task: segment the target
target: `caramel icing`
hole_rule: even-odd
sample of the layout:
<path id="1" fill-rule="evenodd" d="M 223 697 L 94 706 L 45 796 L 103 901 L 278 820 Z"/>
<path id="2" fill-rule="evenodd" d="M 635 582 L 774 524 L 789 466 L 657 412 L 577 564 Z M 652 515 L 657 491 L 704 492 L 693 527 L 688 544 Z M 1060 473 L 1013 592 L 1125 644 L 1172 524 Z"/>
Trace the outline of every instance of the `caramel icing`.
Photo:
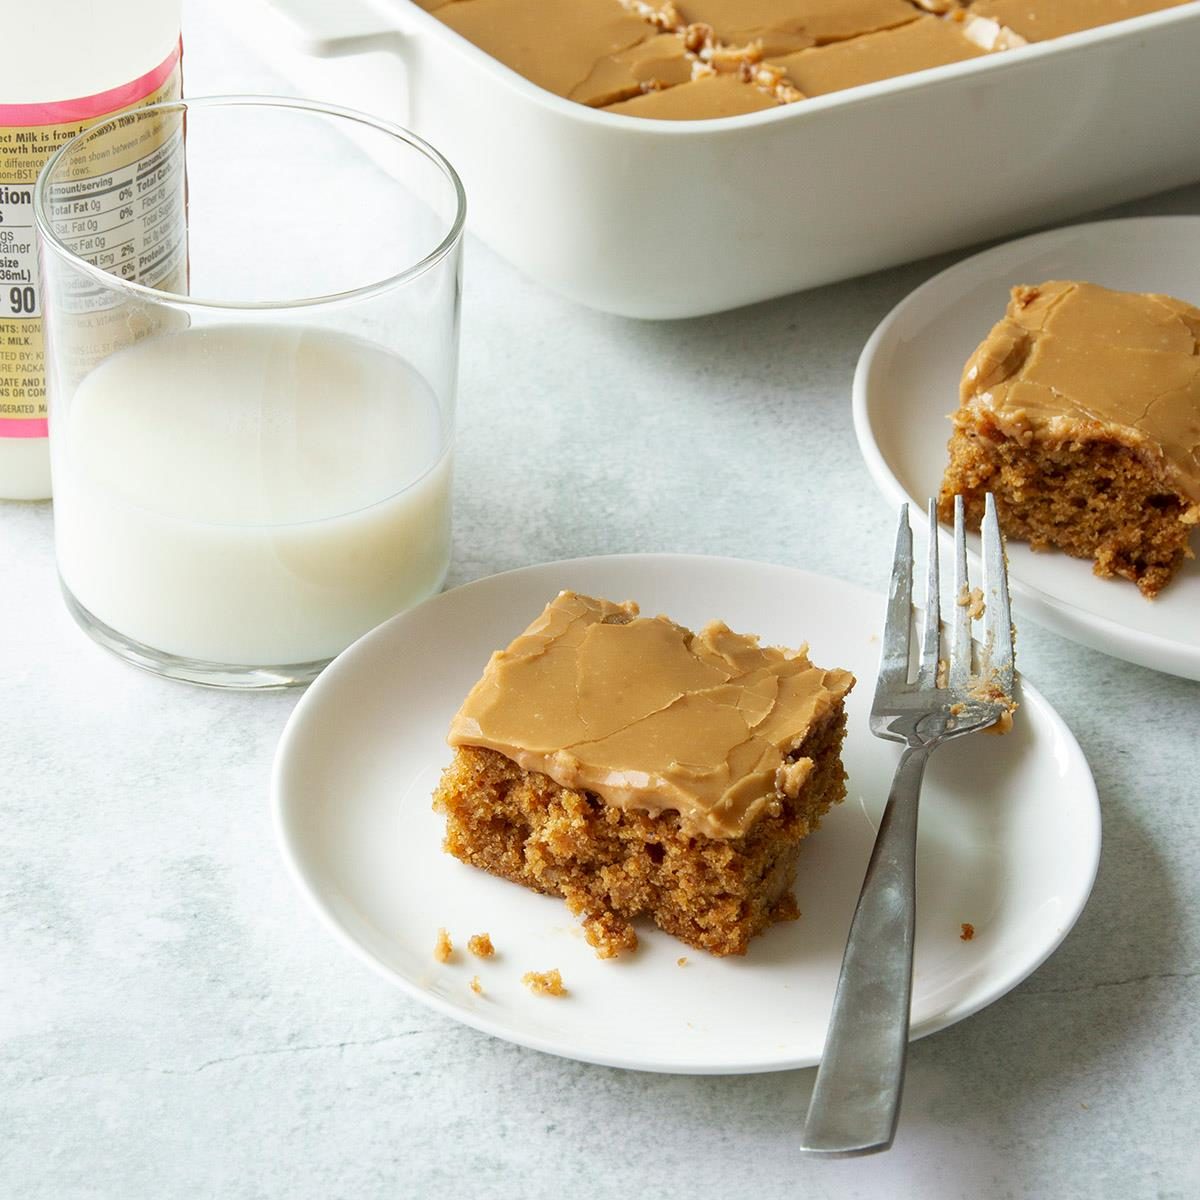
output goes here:
<path id="1" fill-rule="evenodd" d="M 957 25 L 934 16 L 923 16 L 899 28 L 866 35 L 847 41 L 805 50 L 773 60 L 806 96 L 816 96 L 979 56 L 984 52 L 966 39 Z"/>
<path id="2" fill-rule="evenodd" d="M 607 106 L 649 91 L 685 83 L 690 80 L 697 60 L 688 54 L 681 35 L 668 33 L 658 35 L 621 52 L 606 56 L 597 61 L 587 78 L 568 93 L 568 98 L 593 107 Z"/>
<path id="3" fill-rule="evenodd" d="M 710 25 L 719 40 L 736 45 L 758 42 L 767 56 L 785 54 L 807 47 L 845 39 L 902 25 L 915 19 L 918 13 L 906 0 L 677 0 L 677 7 L 687 21 Z"/>
<path id="4" fill-rule="evenodd" d="M 436 9 L 436 17 L 489 54 L 534 83 L 558 95 L 573 98 L 579 89 L 586 95 L 603 93 L 605 83 L 589 84 L 596 72 L 605 73 L 604 60 L 623 54 L 659 35 L 655 28 L 627 10 L 616 0 L 531 0 L 454 0 Z"/>
<path id="5" fill-rule="evenodd" d="M 759 646 L 756 637 L 735 634 L 718 621 L 695 634 L 662 616 L 640 619 L 635 603 L 615 604 L 564 590 L 506 650 L 496 652 L 450 725 L 449 744 L 493 749 L 526 770 L 544 773 L 562 786 L 591 791 L 612 805 L 655 813 L 678 811 L 685 832 L 723 839 L 743 836 L 779 794 L 796 795 L 814 765 L 809 758 L 788 759 L 814 724 L 837 707 L 855 682 L 849 672 L 814 668 L 804 652 Z"/>
<path id="6" fill-rule="evenodd" d="M 969 12 L 991 20 L 1014 32 L 1027 41 L 1042 41 L 1180 5 L 1188 0 L 974 0 Z"/>
<path id="7" fill-rule="evenodd" d="M 1193 503 L 1200 503 L 1200 309 L 1165 295 L 1118 292 L 1084 282 L 1052 281 L 1037 286 L 1013 288 L 1006 314 L 967 362 L 961 383 L 963 423 L 973 424 L 972 412 L 983 407 L 1007 436 L 1065 443 L 1089 434 L 1113 437 L 1157 459 L 1166 478 Z"/>
<path id="8" fill-rule="evenodd" d="M 1001 51 L 1177 5 L 1188 0 L 972 0 L 890 0 L 414 0 L 487 53 L 537 85 L 573 101 L 626 115 L 678 120 L 730 117 L 976 56 L 977 51 Z M 736 76 L 714 85 L 704 81 L 711 72 Z M 822 57 L 802 55 L 826 47 L 838 47 Z"/>
<path id="9" fill-rule="evenodd" d="M 691 82 L 659 91 L 653 91 L 607 107 L 606 111 L 639 117 L 672 120 L 694 120 L 734 116 L 775 107 L 777 102 L 773 95 L 732 75 L 713 74 L 699 77 Z"/>

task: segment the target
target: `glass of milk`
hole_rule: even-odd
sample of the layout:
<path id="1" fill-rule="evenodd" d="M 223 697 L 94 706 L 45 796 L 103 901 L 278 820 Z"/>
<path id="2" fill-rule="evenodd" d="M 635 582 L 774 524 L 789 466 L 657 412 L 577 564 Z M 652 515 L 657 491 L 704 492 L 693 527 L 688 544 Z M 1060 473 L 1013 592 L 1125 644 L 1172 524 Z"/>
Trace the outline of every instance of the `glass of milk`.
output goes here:
<path id="1" fill-rule="evenodd" d="M 45 166 L 35 197 L 46 301 L 47 375 L 57 558 L 64 596 L 76 620 L 95 640 L 134 664 L 182 680 L 220 686 L 264 688 L 309 682 L 334 655 L 380 622 L 434 594 L 444 582 L 450 554 L 451 488 L 464 196 L 458 177 L 443 156 L 416 136 L 366 115 L 297 100 L 235 97 L 154 105 L 93 127 L 63 147 Z"/>

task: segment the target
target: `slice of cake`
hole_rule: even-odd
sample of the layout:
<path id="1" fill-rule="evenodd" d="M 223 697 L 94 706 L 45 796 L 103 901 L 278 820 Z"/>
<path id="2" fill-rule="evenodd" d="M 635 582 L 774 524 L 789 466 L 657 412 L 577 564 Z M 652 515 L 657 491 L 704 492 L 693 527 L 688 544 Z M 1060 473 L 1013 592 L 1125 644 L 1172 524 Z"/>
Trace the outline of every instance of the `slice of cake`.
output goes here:
<path id="1" fill-rule="evenodd" d="M 679 86 L 657 91 L 653 91 L 607 106 L 605 111 L 636 117 L 665 120 L 686 120 L 711 119 L 741 115 L 776 107 L 779 102 L 772 92 L 745 81 L 735 75 L 709 74 Z"/>
<path id="2" fill-rule="evenodd" d="M 1093 560 L 1096 575 L 1129 578 L 1149 598 L 1158 593 L 1190 555 L 1189 536 L 1200 518 L 1200 309 L 1165 295 L 1116 292 L 1089 283 L 1054 281 L 1013 289 L 1007 312 L 966 363 L 939 503 L 941 519 L 952 520 L 953 496 L 962 494 L 970 519 L 981 519 L 984 493 L 992 491 L 1007 538 Z"/>
<path id="3" fill-rule="evenodd" d="M 562 591 L 508 648 L 495 654 L 453 721 L 448 740 L 457 751 L 436 792 L 433 805 L 447 817 L 445 850 L 465 862 L 543 893 L 561 896 L 583 920 L 588 939 L 602 958 L 637 945 L 631 922 L 641 915 L 691 945 L 721 955 L 744 953 L 751 938 L 773 922 L 798 916 L 790 890 L 802 841 L 846 791 L 840 751 L 845 728 L 844 699 L 855 681 L 847 671 L 816 668 L 804 652 L 767 647 L 716 622 L 695 634 L 664 617 L 640 618 L 636 607 Z"/>
<path id="4" fill-rule="evenodd" d="M 823 46 L 804 50 L 773 60 L 805 96 L 817 96 L 980 56 L 985 52 L 966 38 L 957 23 L 932 16 L 922 16 L 902 26 Z"/>
<path id="5" fill-rule="evenodd" d="M 665 33 L 656 35 L 628 49 L 599 59 L 586 78 L 574 86 L 568 94 L 568 98 L 592 107 L 605 107 L 640 95 L 688 83 L 699 66 L 698 60 L 688 52 L 681 34 Z"/>
<path id="6" fill-rule="evenodd" d="M 453 0 L 436 8 L 435 16 L 475 45 L 532 82 L 556 94 L 585 103 L 605 103 L 606 89 L 611 87 L 612 60 L 628 59 L 638 46 L 659 36 L 658 29 L 625 9 L 617 0 L 572 0 L 568 5 L 559 0 Z M 598 71 L 602 77 L 597 94 L 587 84 Z M 677 70 L 684 59 L 682 45 L 670 69 Z M 690 78 L 690 63 L 680 78 Z"/>
<path id="7" fill-rule="evenodd" d="M 676 0 L 676 7 L 684 21 L 702 23 L 711 27 L 718 40 L 731 45 L 760 44 L 763 54 L 768 56 L 785 54 L 810 46 L 838 41 L 883 29 L 897 27 L 918 17 L 918 11 L 905 0 Z"/>
<path id="8" fill-rule="evenodd" d="M 1002 28 L 1010 29 L 1027 42 L 1043 41 L 1181 5 L 1187 0 L 974 0 L 970 7 L 970 14 L 995 22 Z"/>

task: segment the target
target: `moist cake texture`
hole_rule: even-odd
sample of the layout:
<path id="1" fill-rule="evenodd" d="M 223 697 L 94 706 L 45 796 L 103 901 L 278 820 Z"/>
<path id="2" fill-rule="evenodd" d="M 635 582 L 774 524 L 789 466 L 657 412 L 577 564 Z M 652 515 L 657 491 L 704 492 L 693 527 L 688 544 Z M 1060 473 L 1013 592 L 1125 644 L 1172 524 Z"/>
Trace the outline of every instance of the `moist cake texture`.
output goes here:
<path id="1" fill-rule="evenodd" d="M 1183 0 L 896 0 L 414 0 L 420 6 L 498 60 L 555 95 L 624 116 L 679 120 L 735 116 L 991 53 L 1015 50 L 1022 46 L 1181 4 Z M 697 86 L 714 76 L 725 80 L 718 86 Z"/>
<path id="2" fill-rule="evenodd" d="M 447 819 L 445 849 L 463 861 L 525 886 L 564 898 L 602 957 L 637 944 L 630 922 L 642 915 L 688 943 L 716 954 L 744 953 L 750 938 L 774 921 L 796 915 L 790 892 L 801 843 L 846 791 L 839 751 L 845 728 L 844 699 L 854 682 L 848 672 L 815 667 L 804 652 L 767 647 L 716 622 L 695 634 L 664 617 L 640 618 L 635 608 L 564 591 L 507 649 L 496 653 L 452 722 L 448 741 L 457 751 L 434 797 Z"/>
<path id="3" fill-rule="evenodd" d="M 952 520 L 954 495 L 962 495 L 971 521 L 981 518 L 984 493 L 992 490 L 1007 538 L 1093 560 L 1095 574 L 1131 579 L 1148 598 L 1160 592 L 1190 554 L 1189 538 L 1200 517 L 1200 309 L 1165 295 L 1118 292 L 1085 282 L 1054 281 L 1013 289 L 1007 312 L 969 359 L 964 370 L 939 505 L 942 520 Z"/>
<path id="4" fill-rule="evenodd" d="M 526 972 L 522 978 L 522 982 L 536 995 L 559 997 L 567 995 L 567 990 L 563 984 L 560 971 L 556 968 L 543 972 Z"/>
<path id="5" fill-rule="evenodd" d="M 468 943 L 468 950 L 477 957 L 490 958 L 495 954 L 494 946 L 488 933 L 484 932 L 470 936 Z"/>
<path id="6" fill-rule="evenodd" d="M 438 962 L 445 963 L 449 961 L 453 954 L 453 944 L 445 928 L 439 928 L 437 935 L 433 955 Z"/>

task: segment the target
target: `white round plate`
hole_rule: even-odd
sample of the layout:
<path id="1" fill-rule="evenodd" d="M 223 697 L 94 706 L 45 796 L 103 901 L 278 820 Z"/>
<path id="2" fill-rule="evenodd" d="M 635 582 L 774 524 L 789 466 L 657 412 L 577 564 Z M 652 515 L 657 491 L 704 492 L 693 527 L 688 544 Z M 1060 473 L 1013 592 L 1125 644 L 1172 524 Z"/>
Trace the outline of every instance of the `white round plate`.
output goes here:
<path id="1" fill-rule="evenodd" d="M 296 883 L 330 930 L 354 954 L 420 1001 L 484 1032 L 550 1053 L 613 1066 L 680 1073 L 754 1072 L 814 1065 L 820 1056 L 846 933 L 899 747 L 871 738 L 866 725 L 885 601 L 854 586 L 793 569 L 727 559 L 662 554 L 567 560 L 500 574 L 447 592 L 375 629 L 340 656 L 302 697 L 282 736 L 273 773 L 273 801 L 282 853 Z M 450 754 L 443 740 L 450 718 L 496 648 L 503 647 L 563 588 L 638 602 L 646 614 L 664 612 L 692 628 L 716 617 L 777 644 L 795 645 L 808 639 L 816 664 L 847 667 L 857 675 L 844 754 L 850 792 L 804 849 L 795 893 L 804 916 L 755 938 L 746 957 L 716 959 L 645 926 L 635 955 L 598 961 L 563 904 L 465 866 L 441 851 L 442 819 L 431 811 L 430 795 Z M 1056 948 L 1083 908 L 1097 868 L 1100 839 L 1099 803 L 1088 767 L 1074 737 L 1043 698 L 1026 685 L 1014 733 L 952 742 L 934 757 L 925 787 L 920 833 L 913 1036 L 934 1032 L 984 1007 L 1026 977 Z M 525 971 L 560 968 L 569 997 L 534 997 L 520 982 Z M 497 957 L 480 961 L 463 950 L 469 934 L 489 931 Z M 432 953 L 439 926 L 448 929 L 459 952 L 443 966 Z M 477 973 L 485 991 L 478 997 L 467 986 Z M 973 941 L 959 937 L 964 921 L 975 927 Z"/>
<path id="2" fill-rule="evenodd" d="M 856 435 L 870 473 L 890 502 L 912 501 L 923 512 L 928 497 L 936 495 L 947 460 L 948 416 L 957 406 L 959 380 L 966 359 L 1005 310 L 1011 286 L 1055 279 L 1085 280 L 1116 289 L 1166 293 L 1200 305 L 1200 217 L 1149 217 L 1084 224 L 1029 236 L 982 252 L 940 273 L 910 294 L 880 324 L 863 350 L 855 375 L 853 400 Z M 1146 600 L 1131 582 L 1094 577 L 1090 562 L 1056 553 L 1033 553 L 1026 544 L 1009 543 L 1010 580 L 1016 612 L 1078 642 L 1133 663 L 1192 679 L 1200 678 L 1200 559 L 1190 560 L 1154 602 Z"/>

